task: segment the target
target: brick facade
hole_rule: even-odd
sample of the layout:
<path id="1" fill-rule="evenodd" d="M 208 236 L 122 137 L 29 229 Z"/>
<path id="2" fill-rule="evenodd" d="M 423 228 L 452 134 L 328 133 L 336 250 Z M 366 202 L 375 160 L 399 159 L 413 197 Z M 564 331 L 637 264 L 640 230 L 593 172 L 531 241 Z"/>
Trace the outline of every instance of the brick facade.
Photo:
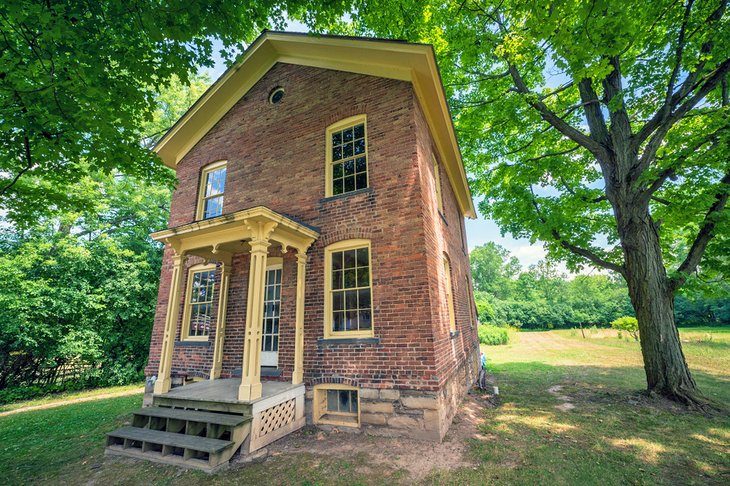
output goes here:
<path id="1" fill-rule="evenodd" d="M 278 63 L 227 113 L 177 165 L 178 185 L 173 195 L 169 227 L 194 222 L 201 169 L 218 160 L 228 160 L 224 214 L 261 205 L 318 229 L 321 235 L 308 252 L 304 322 L 304 380 L 306 385 L 335 382 L 370 390 L 397 390 L 404 394 L 421 392 L 439 399 L 439 403 L 456 402 L 475 371 L 477 351 L 476 316 L 470 289 L 470 275 L 462 215 L 447 176 L 441 172 L 444 213 L 439 215 L 434 184 L 431 135 L 413 90 L 408 82 L 289 64 Z M 354 238 L 370 239 L 371 249 L 374 340 L 352 343 L 337 343 L 323 340 L 324 248 L 331 243 Z M 367 115 L 369 189 L 325 199 L 325 127 L 342 119 L 363 113 Z M 228 298 L 222 377 L 234 376 L 241 368 L 244 338 L 249 259 L 247 254 L 234 255 Z M 296 256 L 271 246 L 269 256 L 283 256 L 279 360 L 280 380 L 291 380 L 294 358 Z M 207 378 L 211 370 L 215 322 L 208 343 L 179 342 L 180 324 L 173 357 L 173 375 Z M 165 249 L 147 376 L 156 375 L 170 287 L 171 248 Z M 446 253 L 451 266 L 457 333 L 450 333 L 442 261 Z M 287 91 L 282 103 L 271 105 L 267 97 L 276 85 Z M 439 420 L 451 422 L 453 406 Z M 187 269 L 201 260 L 188 258 Z M 217 281 L 214 309 L 219 298 Z M 395 427 L 397 414 L 391 414 Z M 452 386 L 456 380 L 464 386 Z"/>

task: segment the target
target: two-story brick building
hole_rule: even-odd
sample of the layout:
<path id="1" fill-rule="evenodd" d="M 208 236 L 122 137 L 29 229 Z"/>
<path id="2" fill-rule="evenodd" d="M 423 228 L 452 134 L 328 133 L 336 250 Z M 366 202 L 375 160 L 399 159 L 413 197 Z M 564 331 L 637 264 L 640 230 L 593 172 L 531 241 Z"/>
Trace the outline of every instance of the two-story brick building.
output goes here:
<path id="1" fill-rule="evenodd" d="M 432 46 L 380 40 L 265 32 L 168 132 L 155 148 L 162 161 L 177 172 L 178 184 L 172 198 L 169 228 L 152 235 L 166 246 L 147 374 L 155 379 L 152 406 L 137 413 L 132 426 L 110 434 L 107 451 L 211 469 L 222 466 L 243 443 L 242 453 L 250 452 L 308 423 L 357 427 L 374 434 L 397 434 L 441 440 L 477 370 L 478 344 L 464 218 L 475 214 Z"/>

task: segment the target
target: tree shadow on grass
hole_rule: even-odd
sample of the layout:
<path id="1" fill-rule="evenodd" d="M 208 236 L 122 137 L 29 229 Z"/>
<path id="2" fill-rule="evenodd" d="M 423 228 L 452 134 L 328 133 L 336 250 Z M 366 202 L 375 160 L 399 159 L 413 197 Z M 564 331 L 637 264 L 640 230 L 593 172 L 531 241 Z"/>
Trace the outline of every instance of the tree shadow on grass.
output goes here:
<path id="1" fill-rule="evenodd" d="M 635 367 L 556 366 L 538 362 L 505 363 L 494 367 L 501 394 L 502 407 L 485 411 L 485 421 L 481 427 L 485 440 L 471 440 L 471 452 L 483 466 L 477 471 L 461 471 L 463 482 L 497 482 L 511 484 L 728 484 L 730 480 L 730 419 L 727 414 L 710 418 L 664 400 L 650 399 L 643 393 L 644 379 L 643 369 Z M 715 394 L 715 399 L 728 407 L 730 403 L 730 390 L 726 380 L 706 373 L 694 372 L 700 387 Z"/>

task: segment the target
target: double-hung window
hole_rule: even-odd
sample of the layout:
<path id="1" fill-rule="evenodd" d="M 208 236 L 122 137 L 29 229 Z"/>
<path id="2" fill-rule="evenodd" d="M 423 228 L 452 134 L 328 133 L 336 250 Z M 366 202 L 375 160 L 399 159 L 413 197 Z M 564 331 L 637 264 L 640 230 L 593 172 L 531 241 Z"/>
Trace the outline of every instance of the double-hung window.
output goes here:
<path id="1" fill-rule="evenodd" d="M 327 128 L 327 142 L 326 197 L 337 196 L 369 187 L 368 176 L 367 131 L 366 115 L 360 115 L 340 121 Z"/>
<path id="2" fill-rule="evenodd" d="M 216 270 L 215 265 L 194 266 L 189 270 L 183 321 L 182 339 L 187 340 L 207 340 L 210 332 L 214 314 L 213 304 L 215 276 Z"/>
<path id="3" fill-rule="evenodd" d="M 200 195 L 198 204 L 197 215 L 197 220 L 212 218 L 223 214 L 223 207 L 227 169 L 225 160 L 210 165 L 204 168 L 201 175 Z"/>
<path id="4" fill-rule="evenodd" d="M 349 240 L 331 245 L 325 249 L 325 338 L 348 337 L 369 337 L 373 335 L 372 302 L 371 256 L 370 240 Z"/>

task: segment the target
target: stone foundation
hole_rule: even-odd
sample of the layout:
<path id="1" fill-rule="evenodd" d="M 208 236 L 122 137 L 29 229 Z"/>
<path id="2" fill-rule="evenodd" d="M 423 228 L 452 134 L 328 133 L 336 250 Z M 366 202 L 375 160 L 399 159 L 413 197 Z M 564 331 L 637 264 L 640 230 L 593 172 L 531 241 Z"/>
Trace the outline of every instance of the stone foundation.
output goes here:
<path id="1" fill-rule="evenodd" d="M 441 441 L 447 432 L 462 400 L 475 380 L 475 361 L 470 359 L 459 368 L 439 392 L 429 391 L 363 388 L 359 388 L 360 410 L 360 428 L 362 432 L 372 435 L 383 436 L 401 436 L 433 441 Z M 308 389 L 306 393 L 305 411 L 308 425 L 313 423 L 313 389 Z M 322 424 L 323 429 L 330 427 Z"/>

